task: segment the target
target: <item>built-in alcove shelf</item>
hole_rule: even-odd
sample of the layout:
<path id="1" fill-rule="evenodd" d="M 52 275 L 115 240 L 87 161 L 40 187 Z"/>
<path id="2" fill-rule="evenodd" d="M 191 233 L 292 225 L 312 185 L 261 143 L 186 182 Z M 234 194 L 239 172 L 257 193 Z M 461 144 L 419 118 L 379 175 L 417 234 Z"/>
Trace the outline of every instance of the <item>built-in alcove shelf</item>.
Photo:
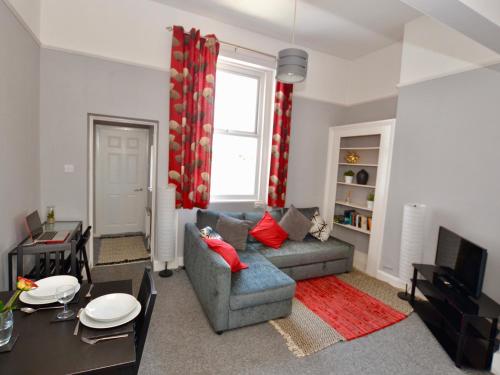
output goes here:
<path id="1" fill-rule="evenodd" d="M 354 264 L 363 271 L 373 276 L 377 276 L 382 250 L 381 238 L 384 231 L 384 227 L 388 185 L 388 171 L 390 167 L 392 136 L 395 120 L 394 119 L 339 126 L 334 126 L 329 129 L 329 146 L 326 176 L 325 198 L 323 211 L 329 224 L 334 237 L 353 245 L 354 249 Z M 357 183 L 358 172 L 363 169 L 367 172 L 368 177 L 365 185 Z M 344 174 L 351 169 L 354 173 L 351 183 L 346 183 Z M 368 198 L 372 199 L 374 193 L 374 205 L 372 209 L 367 207 Z M 347 163 L 356 159 L 358 163 Z M 358 226 L 350 225 L 354 221 Z M 360 174 L 361 182 L 365 181 Z M 358 155 L 349 155 L 354 153 Z"/>
<path id="2" fill-rule="evenodd" d="M 361 187 L 366 188 L 375 189 L 375 186 L 373 185 L 364 185 L 353 183 L 347 183 L 338 181 L 337 184 L 342 185 L 348 186 Z"/>
<path id="3" fill-rule="evenodd" d="M 370 235 L 370 231 L 359 228 L 351 225 L 336 223 L 333 224 L 337 226 L 338 226 L 351 230 L 365 234 Z"/>
<path id="4" fill-rule="evenodd" d="M 357 167 L 355 166 L 364 167 L 377 167 L 378 165 L 379 164 L 357 163 L 358 164 L 348 163 L 340 162 L 339 165 L 344 166 L 348 166 Z"/>
<path id="5" fill-rule="evenodd" d="M 337 200 L 336 203 L 337 204 L 344 206 L 355 208 L 362 210 L 369 211 L 373 211 L 373 209 L 367 207 L 359 203 L 348 202 L 344 201 Z"/>

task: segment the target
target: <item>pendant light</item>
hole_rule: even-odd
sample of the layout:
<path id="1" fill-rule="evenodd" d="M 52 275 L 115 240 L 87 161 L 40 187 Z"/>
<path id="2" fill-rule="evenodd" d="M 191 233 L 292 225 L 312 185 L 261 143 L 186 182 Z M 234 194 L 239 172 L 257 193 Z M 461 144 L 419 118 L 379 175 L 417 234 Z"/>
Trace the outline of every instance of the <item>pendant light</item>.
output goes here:
<path id="1" fill-rule="evenodd" d="M 307 73 L 308 55 L 306 51 L 296 48 L 288 48 L 280 51 L 278 55 L 276 79 L 281 82 L 286 83 L 297 83 L 305 80 Z M 292 44 L 295 44 L 295 30 L 297 6 L 297 0 L 294 1 L 294 14 L 292 32 Z"/>

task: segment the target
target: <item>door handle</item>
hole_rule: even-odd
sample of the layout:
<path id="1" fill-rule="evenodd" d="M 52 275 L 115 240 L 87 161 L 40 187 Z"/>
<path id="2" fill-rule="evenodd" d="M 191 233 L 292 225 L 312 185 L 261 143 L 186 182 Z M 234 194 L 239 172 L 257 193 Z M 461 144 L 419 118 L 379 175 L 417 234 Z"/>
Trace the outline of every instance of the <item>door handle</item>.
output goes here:
<path id="1" fill-rule="evenodd" d="M 138 188 L 133 190 L 135 191 L 133 192 L 139 192 L 143 191 L 143 188 Z"/>

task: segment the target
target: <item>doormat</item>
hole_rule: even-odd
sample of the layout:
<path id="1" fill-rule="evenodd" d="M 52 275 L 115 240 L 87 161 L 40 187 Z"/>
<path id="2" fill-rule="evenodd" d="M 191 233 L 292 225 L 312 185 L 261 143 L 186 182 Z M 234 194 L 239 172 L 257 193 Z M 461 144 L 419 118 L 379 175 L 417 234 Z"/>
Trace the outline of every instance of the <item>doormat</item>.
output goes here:
<path id="1" fill-rule="evenodd" d="M 101 238 L 97 264 L 95 265 L 108 265 L 150 260 L 150 254 L 146 249 L 144 243 L 144 236 L 127 236 L 125 237 L 121 237 Z"/>
<path id="2" fill-rule="evenodd" d="M 372 333 L 394 324 L 404 319 L 413 311 L 407 301 L 400 300 L 396 295 L 399 290 L 386 283 L 358 271 L 354 271 L 349 273 L 306 280 L 298 281 L 295 296 L 292 303 L 292 314 L 287 318 L 270 321 L 274 328 L 285 338 L 288 347 L 296 357 L 303 357 L 312 354 L 336 343 L 355 339 Z"/>

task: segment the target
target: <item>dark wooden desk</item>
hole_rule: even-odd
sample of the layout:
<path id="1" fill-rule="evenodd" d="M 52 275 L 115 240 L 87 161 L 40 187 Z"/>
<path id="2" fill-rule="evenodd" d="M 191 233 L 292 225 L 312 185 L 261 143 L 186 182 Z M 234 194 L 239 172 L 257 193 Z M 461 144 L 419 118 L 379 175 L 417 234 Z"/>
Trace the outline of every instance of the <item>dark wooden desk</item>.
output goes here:
<path id="1" fill-rule="evenodd" d="M 57 221 L 53 224 L 43 223 L 44 231 L 69 231 L 70 233 L 63 244 L 72 245 L 68 247 L 72 253 L 71 261 L 72 261 L 71 267 L 74 273 L 76 269 L 76 245 L 82 233 L 82 221 Z M 13 261 L 14 255 L 19 261 L 22 257 L 23 246 L 32 241 L 27 236 L 8 253 L 8 264 L 9 290 L 13 290 Z M 29 246 L 30 252 L 36 251 L 37 248 L 44 249 L 51 246 L 60 246 L 62 245 L 40 244 L 33 246 Z M 18 254 L 22 255 L 18 256 Z"/>
<path id="2" fill-rule="evenodd" d="M 78 336 L 73 336 L 76 320 L 64 322 L 50 323 L 57 310 L 38 311 L 30 315 L 18 311 L 14 311 L 14 332 L 19 333 L 19 337 L 12 351 L 7 353 L 0 353 L 0 374 L 19 375 L 32 375 L 48 374 L 52 375 L 65 374 L 134 374 L 136 360 L 134 335 L 130 334 L 128 338 L 100 342 L 94 345 L 85 344 L 80 340 L 81 328 Z M 132 293 L 132 281 L 128 280 L 96 283 L 92 292 L 92 298 L 109 293 Z M 82 294 L 78 303 L 68 306 L 76 312 L 90 301 L 84 296 L 90 286 L 85 283 L 80 290 Z M 12 292 L 0 292 L 0 299 L 5 300 Z"/>

